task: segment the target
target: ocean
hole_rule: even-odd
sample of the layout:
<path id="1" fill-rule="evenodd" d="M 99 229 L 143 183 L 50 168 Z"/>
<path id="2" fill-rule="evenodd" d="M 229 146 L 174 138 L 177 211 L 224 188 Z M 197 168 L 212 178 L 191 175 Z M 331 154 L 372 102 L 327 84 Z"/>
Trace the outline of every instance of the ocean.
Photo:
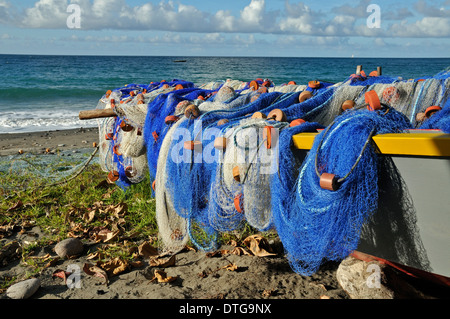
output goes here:
<path id="1" fill-rule="evenodd" d="M 363 65 L 363 69 L 368 73 L 382 65 L 383 75 L 401 77 L 405 79 L 434 75 L 450 66 L 450 58 L 411 59 L 389 58 L 301 58 L 257 57 L 151 57 L 89 56 L 49 56 L 27 55 L 0 55 L 0 133 L 11 133 L 56 130 L 97 126 L 97 120 L 81 121 L 77 117 L 81 110 L 95 109 L 98 101 L 107 90 L 118 88 L 130 83 L 147 84 L 153 81 L 180 79 L 199 85 L 209 82 L 230 79 L 248 81 L 258 78 L 268 78 L 278 85 L 292 81 L 302 85 L 314 79 L 336 83 L 344 80 L 355 71 L 357 65 Z M 187 62 L 174 62 L 185 59 Z"/>

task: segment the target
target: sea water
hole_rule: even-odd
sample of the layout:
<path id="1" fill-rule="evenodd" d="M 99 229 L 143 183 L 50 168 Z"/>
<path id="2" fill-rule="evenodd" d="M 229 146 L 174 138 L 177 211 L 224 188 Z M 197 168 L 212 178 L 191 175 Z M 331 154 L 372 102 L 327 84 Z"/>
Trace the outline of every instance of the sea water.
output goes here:
<path id="1" fill-rule="evenodd" d="M 11 133 L 56 130 L 85 127 L 93 127 L 97 125 L 97 120 L 81 121 L 77 117 L 81 110 L 95 109 L 99 100 L 107 90 L 118 88 L 130 83 L 147 84 L 164 80 L 181 79 L 200 85 L 212 81 L 219 81 L 229 79 L 249 81 L 259 78 L 268 78 L 278 85 L 292 81 L 298 84 L 306 84 L 313 79 L 336 83 L 344 80 L 355 71 L 357 65 L 362 65 L 367 74 L 381 65 L 383 75 L 399 77 L 406 79 L 432 76 L 450 66 L 450 59 L 429 58 L 431 59 L 415 58 L 404 59 L 396 58 L 313 58 L 247 57 L 163 57 L 77 56 L 0 55 L 0 133 Z"/>

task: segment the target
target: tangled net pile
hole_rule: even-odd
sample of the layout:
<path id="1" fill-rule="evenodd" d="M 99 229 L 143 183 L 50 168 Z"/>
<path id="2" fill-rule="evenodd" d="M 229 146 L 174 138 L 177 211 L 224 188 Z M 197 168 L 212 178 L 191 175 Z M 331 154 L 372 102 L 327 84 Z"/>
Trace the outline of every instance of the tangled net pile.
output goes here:
<path id="1" fill-rule="evenodd" d="M 411 129 L 426 128 L 450 133 L 450 71 L 446 70 L 437 75 L 409 80 L 386 76 L 354 74 L 338 84 L 313 81 L 301 86 L 291 82 L 277 86 L 269 80 L 257 79 L 248 83 L 235 80 L 212 82 L 199 86 L 180 80 L 153 82 L 148 85 L 130 85 L 107 92 L 96 107 L 100 109 L 112 108 L 116 116 L 100 120 L 100 164 L 110 180 L 124 189 L 150 175 L 157 205 L 156 214 L 163 250 L 178 252 L 190 240 L 200 249 L 208 251 L 217 249 L 220 233 L 238 230 L 247 224 L 262 232 L 274 228 L 279 235 L 293 269 L 303 275 L 313 274 L 325 260 L 342 260 L 357 248 L 364 227 L 378 210 L 379 178 L 387 165 L 371 143 L 371 137 L 377 134 L 406 132 Z M 293 135 L 303 132 L 318 132 L 312 149 L 303 159 L 294 153 Z M 415 229 L 412 219 L 410 228 Z"/>

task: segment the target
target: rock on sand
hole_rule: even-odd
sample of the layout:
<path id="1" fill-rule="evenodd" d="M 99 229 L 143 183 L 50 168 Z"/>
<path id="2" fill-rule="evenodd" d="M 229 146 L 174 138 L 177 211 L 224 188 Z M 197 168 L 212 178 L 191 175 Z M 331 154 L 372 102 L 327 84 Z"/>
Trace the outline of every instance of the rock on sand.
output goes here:
<path id="1" fill-rule="evenodd" d="M 56 245 L 55 247 L 55 251 L 60 258 L 70 258 L 79 255 L 83 252 L 84 246 L 80 239 L 74 238 L 68 238 L 64 240 L 63 240 Z"/>
<path id="2" fill-rule="evenodd" d="M 9 298 L 14 299 L 27 299 L 29 298 L 39 289 L 40 285 L 40 280 L 36 278 L 32 278 L 15 284 L 11 286 L 7 289 L 6 294 Z"/>

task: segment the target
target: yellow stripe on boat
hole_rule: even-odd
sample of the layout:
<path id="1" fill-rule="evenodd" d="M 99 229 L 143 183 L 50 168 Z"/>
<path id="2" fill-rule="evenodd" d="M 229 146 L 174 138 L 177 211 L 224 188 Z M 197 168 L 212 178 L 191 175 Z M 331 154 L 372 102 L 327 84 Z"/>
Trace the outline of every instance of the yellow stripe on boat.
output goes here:
<path id="1" fill-rule="evenodd" d="M 312 147 L 315 137 L 319 134 L 317 133 L 312 133 L 309 132 L 305 133 L 300 133 L 293 136 L 294 146 L 299 149 L 306 150 L 310 150 Z"/>
<path id="2" fill-rule="evenodd" d="M 437 157 L 450 157 L 450 134 L 440 133 L 393 133 L 391 134 L 382 134 L 374 136 L 373 139 L 382 154 L 395 155 L 430 156 Z M 308 150 L 313 146 L 314 139 L 319 133 L 301 133 L 293 136 L 294 146 L 299 149 Z"/>

